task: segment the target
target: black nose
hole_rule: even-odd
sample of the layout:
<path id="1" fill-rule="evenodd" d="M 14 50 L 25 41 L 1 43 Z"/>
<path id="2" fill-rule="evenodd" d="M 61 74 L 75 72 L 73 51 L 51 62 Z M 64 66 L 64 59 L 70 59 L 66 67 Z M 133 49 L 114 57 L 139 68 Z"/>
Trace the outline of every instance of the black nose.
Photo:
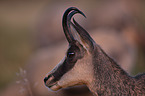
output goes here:
<path id="1" fill-rule="evenodd" d="M 44 80 L 45 84 L 48 79 L 48 77 L 45 77 Z"/>

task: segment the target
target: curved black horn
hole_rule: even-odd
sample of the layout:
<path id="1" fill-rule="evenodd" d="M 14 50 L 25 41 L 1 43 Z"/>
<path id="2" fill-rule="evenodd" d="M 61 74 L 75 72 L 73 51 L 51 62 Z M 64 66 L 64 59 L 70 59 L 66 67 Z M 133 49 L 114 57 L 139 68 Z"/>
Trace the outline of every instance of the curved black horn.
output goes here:
<path id="1" fill-rule="evenodd" d="M 74 7 L 71 7 L 66 10 L 63 16 L 62 24 L 65 35 L 69 43 L 70 43 L 75 40 L 72 34 L 71 34 L 71 30 L 70 30 L 70 22 L 71 22 L 71 19 L 74 14 L 79 13 L 82 14 L 83 16 L 86 16 L 83 14 L 84 13 L 79 10 L 77 8 Z M 73 9 L 74 11 L 72 11 Z M 72 11 L 72 12 L 71 11 Z M 70 12 L 71 12 L 71 13 Z"/>

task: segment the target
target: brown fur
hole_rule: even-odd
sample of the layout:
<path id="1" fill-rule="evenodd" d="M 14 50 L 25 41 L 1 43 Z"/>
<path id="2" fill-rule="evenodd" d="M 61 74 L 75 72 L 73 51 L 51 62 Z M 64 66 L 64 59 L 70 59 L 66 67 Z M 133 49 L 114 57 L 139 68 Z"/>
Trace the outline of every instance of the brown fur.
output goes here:
<path id="1" fill-rule="evenodd" d="M 73 18 L 73 23 L 70 21 L 72 16 L 77 13 L 84 15 L 81 11 L 74 7 L 69 7 L 64 14 L 63 20 L 63 24 L 64 32 L 66 36 L 69 43 L 69 48 L 65 57 L 65 61 L 64 59 L 63 62 L 59 63 L 59 65 L 54 68 L 52 72 L 48 73 L 48 75 L 44 80 L 46 86 L 55 91 L 61 88 L 65 88 L 71 86 L 79 85 L 83 84 L 87 85 L 90 90 L 93 94 L 97 96 L 103 95 L 111 95 L 109 96 L 116 95 L 140 95 L 145 94 L 145 82 L 144 77 L 145 79 L 145 74 L 144 74 L 134 77 L 129 76 L 119 65 L 102 50 L 99 45 L 98 46 L 95 42 L 87 32 L 88 31 L 84 30 Z M 82 41 L 82 42 L 77 41 L 73 36 L 70 30 L 69 24 L 71 24 L 76 30 Z M 73 55 L 69 56 L 69 52 L 73 53 Z"/>

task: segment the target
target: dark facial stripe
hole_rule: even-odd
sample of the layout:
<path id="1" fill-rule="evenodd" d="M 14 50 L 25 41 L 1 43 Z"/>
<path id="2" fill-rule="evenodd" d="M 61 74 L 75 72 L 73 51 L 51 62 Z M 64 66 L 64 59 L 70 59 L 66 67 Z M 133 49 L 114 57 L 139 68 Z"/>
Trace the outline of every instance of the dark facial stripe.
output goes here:
<path id="1" fill-rule="evenodd" d="M 67 54 L 64 61 L 63 62 L 63 63 L 58 66 L 57 69 L 53 69 L 55 70 L 54 73 L 53 73 L 49 75 L 54 76 L 54 79 L 49 83 L 52 84 L 61 79 L 62 76 L 73 68 L 77 61 L 79 59 L 83 58 L 86 51 L 83 47 L 79 42 L 75 40 L 75 42 L 74 40 L 71 44 L 70 42 L 70 47 L 67 52 Z M 46 82 L 48 78 L 45 78 L 45 82 Z"/>
<path id="2" fill-rule="evenodd" d="M 62 65 L 61 63 L 60 65 L 56 71 L 52 74 L 55 78 L 54 82 L 55 81 L 58 81 L 62 76 L 73 68 L 78 59 L 80 59 L 80 56 L 81 52 L 79 47 L 74 44 L 70 44 L 71 47 L 68 49 L 66 58 L 65 59 Z M 73 56 L 70 56 L 71 55 Z"/>
<path id="3" fill-rule="evenodd" d="M 76 59 L 75 62 L 70 62 L 72 63 L 68 62 L 67 57 L 64 62 L 63 61 L 63 65 L 62 63 L 57 70 L 52 74 L 55 78 L 54 81 L 56 81 L 60 80 L 61 77 L 70 70 L 72 69 L 77 61 Z"/>

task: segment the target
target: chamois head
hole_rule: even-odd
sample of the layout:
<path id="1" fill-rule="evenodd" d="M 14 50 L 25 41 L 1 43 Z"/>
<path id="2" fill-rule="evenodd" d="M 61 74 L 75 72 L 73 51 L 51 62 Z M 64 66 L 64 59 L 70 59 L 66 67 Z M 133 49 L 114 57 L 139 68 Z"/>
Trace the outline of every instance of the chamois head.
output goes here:
<path id="1" fill-rule="evenodd" d="M 90 36 L 73 18 L 73 23 L 71 20 L 74 14 L 78 13 L 84 16 L 85 17 L 84 13 L 82 12 L 78 9 L 74 7 L 69 7 L 65 12 L 63 16 L 62 24 L 65 35 L 69 44 L 69 47 L 64 58 L 52 71 L 48 73 L 47 77 L 44 78 L 45 85 L 51 89 L 53 90 L 57 90 L 61 88 L 64 88 L 70 86 L 85 84 L 87 85 L 92 79 L 93 73 L 92 60 L 93 55 L 91 54 L 94 54 L 94 50 L 96 50 L 97 46 L 97 45 L 93 39 Z M 71 29 L 71 25 L 76 31 L 72 33 Z M 78 37 L 74 36 L 77 35 Z"/>

